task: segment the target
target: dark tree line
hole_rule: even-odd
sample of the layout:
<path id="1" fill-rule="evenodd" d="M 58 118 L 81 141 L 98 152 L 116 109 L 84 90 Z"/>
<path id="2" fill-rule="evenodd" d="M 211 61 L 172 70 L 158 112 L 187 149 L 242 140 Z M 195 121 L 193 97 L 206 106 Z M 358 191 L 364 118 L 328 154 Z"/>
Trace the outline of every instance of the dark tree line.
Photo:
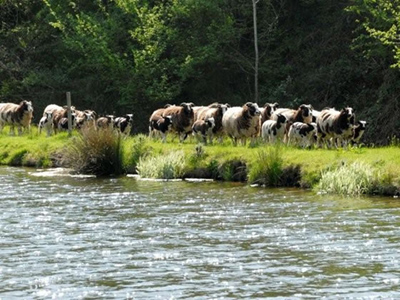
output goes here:
<path id="1" fill-rule="evenodd" d="M 188 101 L 201 105 L 217 101 L 238 105 L 258 98 L 261 105 L 267 102 L 278 102 L 282 107 L 310 103 L 316 108 L 352 106 L 360 118 L 369 121 L 370 126 L 365 136 L 370 142 L 387 143 L 388 137 L 398 134 L 400 128 L 399 107 L 400 82 L 399 78 L 400 54 L 398 29 L 400 25 L 399 1 L 331 0 L 186 0 L 180 1 L 166 0 L 78 0 L 74 1 L 56 0 L 5 0 L 0 3 L 0 100 L 16 102 L 23 99 L 33 100 L 38 120 L 45 105 L 52 103 L 64 104 L 66 91 L 71 91 L 73 103 L 80 109 L 92 108 L 99 113 L 135 113 L 137 118 L 136 132 L 146 131 L 148 117 L 154 109 L 169 103 Z M 257 10 L 257 40 L 255 40 L 253 2 Z M 258 78 L 258 95 L 255 94 L 255 78 Z M 258 67 L 254 64 L 258 55 Z"/>

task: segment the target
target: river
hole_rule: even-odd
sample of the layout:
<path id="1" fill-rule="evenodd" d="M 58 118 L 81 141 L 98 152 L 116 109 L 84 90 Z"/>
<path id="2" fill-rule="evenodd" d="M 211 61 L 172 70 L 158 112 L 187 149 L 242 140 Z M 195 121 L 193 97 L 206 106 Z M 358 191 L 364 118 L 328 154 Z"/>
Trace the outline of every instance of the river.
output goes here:
<path id="1" fill-rule="evenodd" d="M 243 299 L 247 298 L 296 299 L 400 299 L 400 199 L 384 198 L 349 198 L 321 195 L 297 189 L 274 189 L 256 188 L 237 183 L 194 182 L 165 182 L 143 181 L 127 177 L 98 179 L 94 178 L 59 176 L 33 169 L 0 167 L 0 299 L 60 299 Z"/>

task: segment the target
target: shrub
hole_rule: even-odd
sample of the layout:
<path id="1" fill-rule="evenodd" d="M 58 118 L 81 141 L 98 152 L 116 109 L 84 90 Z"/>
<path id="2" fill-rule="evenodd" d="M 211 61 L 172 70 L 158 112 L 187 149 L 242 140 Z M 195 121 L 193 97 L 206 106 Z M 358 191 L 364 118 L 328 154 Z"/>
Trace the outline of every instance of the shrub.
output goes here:
<path id="1" fill-rule="evenodd" d="M 137 171 L 140 176 L 146 178 L 167 179 L 180 178 L 183 176 L 186 163 L 185 160 L 185 156 L 183 151 L 178 151 L 174 152 L 171 152 L 165 155 L 151 156 L 141 157 L 137 165 Z"/>
<path id="2" fill-rule="evenodd" d="M 361 162 L 355 162 L 351 164 L 342 164 L 340 167 L 333 170 L 328 170 L 322 173 L 321 179 L 318 185 L 318 190 L 324 192 L 345 195 L 358 195 L 371 193 L 378 180 L 377 172 L 370 166 Z"/>
<path id="3" fill-rule="evenodd" d="M 251 166 L 249 173 L 249 180 L 251 183 L 255 183 L 267 186 L 279 186 L 281 176 L 283 171 L 282 170 L 283 161 L 279 145 L 275 145 L 277 146 L 270 147 L 265 150 L 264 149 L 257 152 L 256 160 Z"/>
<path id="4" fill-rule="evenodd" d="M 64 159 L 67 165 L 73 168 L 77 173 L 92 174 L 99 176 L 110 175 L 117 175 L 122 174 L 122 155 L 121 138 L 119 134 L 110 129 L 97 130 L 93 127 L 83 127 L 78 136 L 73 138 L 64 156 Z"/>

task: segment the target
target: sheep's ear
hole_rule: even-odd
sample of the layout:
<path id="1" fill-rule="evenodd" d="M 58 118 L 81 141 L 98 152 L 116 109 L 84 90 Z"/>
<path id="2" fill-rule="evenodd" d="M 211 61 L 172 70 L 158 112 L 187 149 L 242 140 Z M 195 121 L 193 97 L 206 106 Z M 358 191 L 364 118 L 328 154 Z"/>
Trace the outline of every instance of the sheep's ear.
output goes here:
<path id="1" fill-rule="evenodd" d="M 231 106 L 231 105 L 227 103 L 225 104 L 229 109 Z"/>
<path id="2" fill-rule="evenodd" d="M 279 106 L 279 105 L 276 101 L 273 105 L 276 106 L 277 109 Z"/>
<path id="3" fill-rule="evenodd" d="M 249 107 L 253 106 L 252 105 L 252 103 L 251 102 L 247 102 L 245 105 Z"/>
<path id="4" fill-rule="evenodd" d="M 187 106 L 187 103 L 186 102 L 182 102 L 181 104 L 180 102 L 180 106 Z"/>

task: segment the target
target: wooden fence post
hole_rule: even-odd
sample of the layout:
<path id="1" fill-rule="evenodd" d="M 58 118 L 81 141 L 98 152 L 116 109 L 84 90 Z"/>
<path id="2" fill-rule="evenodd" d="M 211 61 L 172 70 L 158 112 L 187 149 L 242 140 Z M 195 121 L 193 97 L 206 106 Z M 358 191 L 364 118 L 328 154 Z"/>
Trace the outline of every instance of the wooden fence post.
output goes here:
<path id="1" fill-rule="evenodd" d="M 69 92 L 66 93 L 67 102 L 67 106 L 68 122 L 68 136 L 70 137 L 72 134 L 72 122 L 71 105 L 71 93 Z"/>

